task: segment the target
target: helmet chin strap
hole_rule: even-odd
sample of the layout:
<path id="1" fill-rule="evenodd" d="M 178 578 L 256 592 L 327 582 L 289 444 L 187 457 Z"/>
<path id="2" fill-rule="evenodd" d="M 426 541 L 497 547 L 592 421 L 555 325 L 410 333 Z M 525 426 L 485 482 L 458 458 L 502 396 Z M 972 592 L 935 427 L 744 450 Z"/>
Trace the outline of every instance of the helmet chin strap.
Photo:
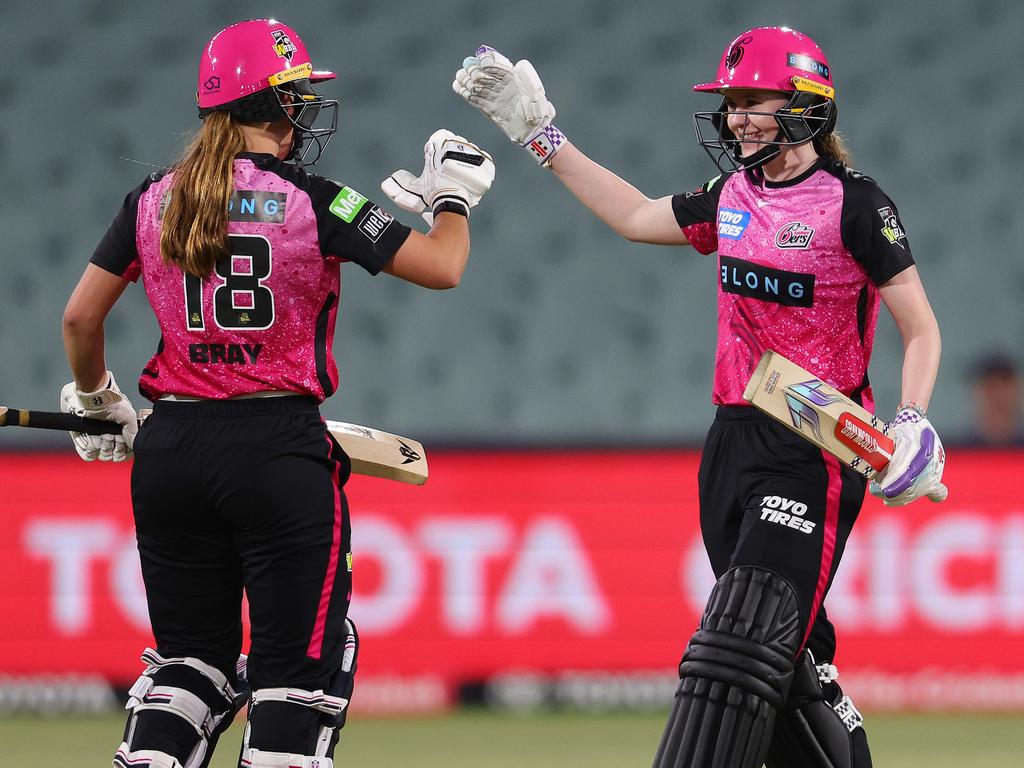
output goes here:
<path id="1" fill-rule="evenodd" d="M 741 142 L 737 141 L 733 148 L 733 156 L 739 170 L 746 171 L 757 169 L 767 162 L 775 158 L 781 153 L 782 146 L 777 143 L 782 133 L 781 127 L 777 131 L 771 143 L 768 143 L 751 155 L 747 156 L 742 156 Z"/>
<path id="2" fill-rule="evenodd" d="M 304 167 L 302 160 L 302 149 L 304 142 L 304 137 L 300 131 L 293 129 L 293 134 L 291 144 L 291 148 L 285 160 L 300 168 Z"/>

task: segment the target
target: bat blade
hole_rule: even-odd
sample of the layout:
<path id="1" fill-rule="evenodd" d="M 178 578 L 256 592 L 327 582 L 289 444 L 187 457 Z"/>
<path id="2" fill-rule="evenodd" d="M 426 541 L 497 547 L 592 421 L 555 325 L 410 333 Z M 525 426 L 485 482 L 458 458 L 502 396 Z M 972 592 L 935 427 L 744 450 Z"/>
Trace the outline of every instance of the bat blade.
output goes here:
<path id="1" fill-rule="evenodd" d="M 778 353 L 768 349 L 761 358 L 743 393 L 744 399 L 801 436 L 837 457 L 841 461 L 870 479 L 887 466 L 894 449 L 894 440 L 888 436 L 886 424 L 845 395 Z"/>
<path id="2" fill-rule="evenodd" d="M 429 476 L 426 455 L 421 443 L 411 439 L 363 426 L 339 421 L 327 420 L 325 425 L 351 459 L 353 473 L 419 485 L 424 484 Z"/>

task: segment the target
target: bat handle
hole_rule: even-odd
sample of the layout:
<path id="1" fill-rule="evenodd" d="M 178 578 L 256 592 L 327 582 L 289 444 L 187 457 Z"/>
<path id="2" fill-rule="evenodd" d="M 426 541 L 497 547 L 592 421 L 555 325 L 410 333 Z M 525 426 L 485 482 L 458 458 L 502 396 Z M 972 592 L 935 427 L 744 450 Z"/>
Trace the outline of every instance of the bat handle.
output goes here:
<path id="1" fill-rule="evenodd" d="M 119 434 L 123 428 L 116 422 L 100 419 L 80 417 L 70 413 L 23 410 L 0 407 L 0 426 L 17 426 L 77 432 L 93 435 L 114 434 Z"/>

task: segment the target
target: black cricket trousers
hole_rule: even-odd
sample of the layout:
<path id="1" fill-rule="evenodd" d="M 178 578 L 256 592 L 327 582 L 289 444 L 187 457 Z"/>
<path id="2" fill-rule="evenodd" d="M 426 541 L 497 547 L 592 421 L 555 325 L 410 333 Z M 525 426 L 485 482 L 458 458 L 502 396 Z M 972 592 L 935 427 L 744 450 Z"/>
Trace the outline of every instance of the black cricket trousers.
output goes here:
<path id="1" fill-rule="evenodd" d="M 350 472 L 350 460 L 328 433 L 315 400 L 301 395 L 224 401 L 158 401 L 136 437 L 131 485 L 135 524 L 150 617 L 158 652 L 165 656 L 193 656 L 213 665 L 233 680 L 242 641 L 242 589 L 248 599 L 251 628 L 247 678 L 252 688 L 291 687 L 309 690 L 326 689 L 341 662 L 351 587 L 350 522 L 343 486 Z"/>
<path id="2" fill-rule="evenodd" d="M 836 634 L 824 611 L 823 601 L 837 569 L 849 535 L 863 502 L 867 482 L 860 474 L 753 407 L 720 406 L 705 442 L 698 477 L 702 537 L 716 578 L 735 566 L 759 566 L 785 577 L 798 594 L 804 647 L 810 647 L 818 664 L 834 660 Z"/>

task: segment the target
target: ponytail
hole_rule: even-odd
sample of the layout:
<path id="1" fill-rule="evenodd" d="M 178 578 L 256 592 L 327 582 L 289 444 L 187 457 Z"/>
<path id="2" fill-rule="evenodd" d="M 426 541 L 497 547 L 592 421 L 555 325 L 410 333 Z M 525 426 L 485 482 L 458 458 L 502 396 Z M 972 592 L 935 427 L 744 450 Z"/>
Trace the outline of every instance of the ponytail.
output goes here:
<path id="1" fill-rule="evenodd" d="M 823 137 L 816 137 L 813 141 L 814 148 L 819 156 L 828 156 L 848 167 L 852 167 L 853 158 L 849 149 L 843 136 L 836 131 L 832 131 Z"/>
<path id="2" fill-rule="evenodd" d="M 230 255 L 227 227 L 229 202 L 233 189 L 233 163 L 235 156 L 245 150 L 245 139 L 237 123 L 227 111 L 214 111 L 205 118 L 202 126 L 174 168 L 175 176 L 163 216 L 160 244 L 161 253 L 165 263 L 177 266 L 187 273 L 203 278 L 211 273 L 217 260 Z"/>

